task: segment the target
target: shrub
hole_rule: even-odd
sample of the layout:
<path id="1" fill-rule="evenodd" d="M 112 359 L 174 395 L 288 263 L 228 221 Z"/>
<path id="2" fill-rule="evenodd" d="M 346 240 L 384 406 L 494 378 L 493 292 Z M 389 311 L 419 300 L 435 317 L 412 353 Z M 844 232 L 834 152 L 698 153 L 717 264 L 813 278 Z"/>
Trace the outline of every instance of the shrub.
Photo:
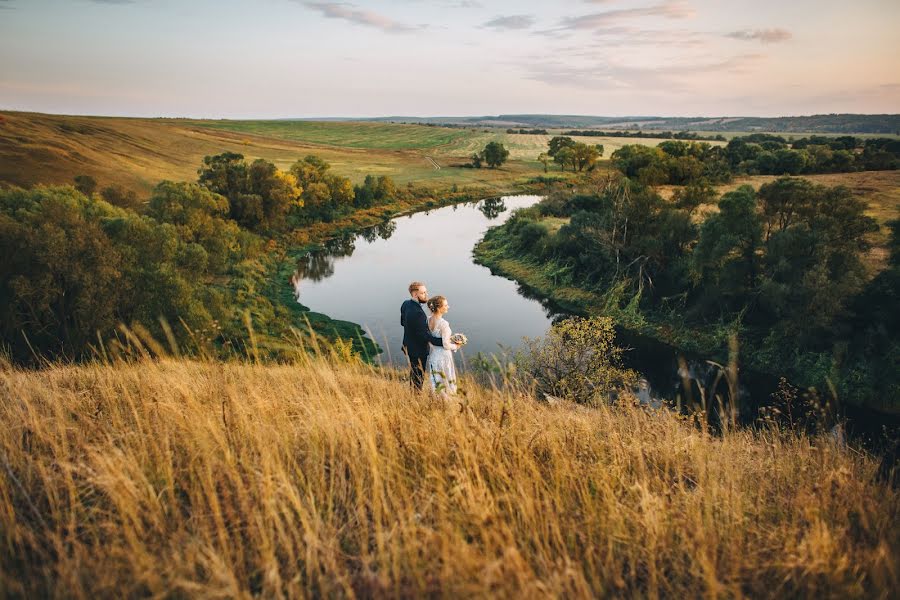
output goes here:
<path id="1" fill-rule="evenodd" d="M 565 398 L 580 404 L 596 405 L 608 402 L 617 397 L 617 392 L 631 385 L 636 379 L 636 373 L 620 367 L 622 349 L 614 345 L 615 333 L 612 319 L 607 317 L 578 318 L 574 317 L 555 324 L 545 338 L 525 339 L 526 349 L 520 356 L 521 367 L 535 383 L 538 394 L 544 397 Z"/>

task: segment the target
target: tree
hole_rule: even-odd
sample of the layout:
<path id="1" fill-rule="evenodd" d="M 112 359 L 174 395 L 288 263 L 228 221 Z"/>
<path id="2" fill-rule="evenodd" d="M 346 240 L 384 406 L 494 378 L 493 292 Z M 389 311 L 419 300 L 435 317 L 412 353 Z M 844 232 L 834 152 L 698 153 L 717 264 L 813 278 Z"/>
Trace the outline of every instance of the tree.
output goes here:
<path id="1" fill-rule="evenodd" d="M 490 141 L 485 147 L 482 153 L 484 160 L 488 165 L 489 167 L 494 168 L 501 166 L 509 157 L 509 151 L 500 143 L 496 141 Z"/>
<path id="2" fill-rule="evenodd" d="M 551 157 L 555 157 L 558 153 L 558 152 L 564 148 L 573 146 L 575 142 L 571 137 L 565 136 L 554 136 L 549 140 L 548 145 L 549 148 L 548 153 Z"/>
<path id="3" fill-rule="evenodd" d="M 745 185 L 721 197 L 719 204 L 720 213 L 708 217 L 701 228 L 699 240 L 693 254 L 693 269 L 699 284 L 710 302 L 714 303 L 718 296 L 733 309 L 739 308 L 755 290 L 760 269 L 760 257 L 759 252 L 762 242 L 762 223 L 756 209 L 756 195 L 752 187 Z"/>
<path id="4" fill-rule="evenodd" d="M 626 388 L 636 380 L 636 374 L 621 367 L 622 348 L 615 346 L 615 332 L 612 319 L 605 317 L 595 317 L 588 319 L 574 317 L 555 323 L 544 339 L 525 339 L 527 349 L 521 359 L 524 370 L 534 379 L 538 392 L 545 397 L 567 399 L 580 404 L 593 405 L 606 404 L 613 398 L 616 390 Z"/>
<path id="5" fill-rule="evenodd" d="M 299 209 L 303 204 L 303 188 L 294 172 L 286 173 L 281 171 L 272 163 L 263 159 L 257 159 L 248 166 L 241 154 L 228 152 L 204 158 L 204 165 L 199 171 L 199 183 L 208 189 L 227 198 L 230 206 L 229 216 L 242 226 L 252 230 L 278 230 L 285 225 L 287 215 L 293 209 Z M 320 159 L 313 157 L 311 161 L 304 163 L 310 171 L 317 174 L 328 167 L 322 165 Z"/>
<path id="6" fill-rule="evenodd" d="M 483 158 L 481 154 L 477 153 L 473 153 L 471 157 L 471 165 L 475 168 L 481 168 L 482 166 Z"/>
<path id="7" fill-rule="evenodd" d="M 574 153 L 572 147 L 567 146 L 558 150 L 554 156 L 554 161 L 559 163 L 561 172 L 565 170 L 566 165 L 571 165 L 574 172 L 576 163 Z"/>
<path id="8" fill-rule="evenodd" d="M 198 183 L 209 189 L 230 199 L 238 194 L 246 191 L 247 168 L 242 154 L 229 152 L 204 157 L 203 164 L 198 171 Z"/>
<path id="9" fill-rule="evenodd" d="M 141 203 L 136 193 L 132 190 L 127 189 L 119 185 L 112 185 L 101 190 L 100 194 L 103 199 L 113 205 L 124 208 L 128 208 L 136 211 L 141 207 Z"/>
<path id="10" fill-rule="evenodd" d="M 97 187 L 97 182 L 91 175 L 78 175 L 74 177 L 75 189 L 87 196 L 91 196 L 95 191 Z"/>
<path id="11" fill-rule="evenodd" d="M 612 154 L 611 159 L 614 166 L 629 178 L 639 178 L 642 170 L 652 166 L 663 171 L 663 166 L 665 155 L 660 149 L 637 144 L 623 146 Z"/>
<path id="12" fill-rule="evenodd" d="M 545 173 L 548 172 L 548 164 L 552 158 L 547 152 L 543 152 L 539 155 L 537 160 L 543 164 Z"/>
<path id="13" fill-rule="evenodd" d="M 601 153 L 595 146 L 591 146 L 583 143 L 577 143 L 569 148 L 572 154 L 573 167 L 580 171 L 587 167 L 592 167 L 600 157 Z"/>
<path id="14" fill-rule="evenodd" d="M 808 162 L 808 154 L 804 151 L 800 151 L 783 148 L 775 152 L 775 168 L 773 173 L 777 175 L 787 174 L 790 175 L 797 175 L 804 171 Z"/>
<path id="15" fill-rule="evenodd" d="M 716 198 L 716 190 L 708 183 L 702 180 L 692 182 L 685 187 L 679 188 L 674 192 L 672 199 L 675 206 L 688 212 L 691 213 L 698 207 L 703 204 L 711 204 Z"/>

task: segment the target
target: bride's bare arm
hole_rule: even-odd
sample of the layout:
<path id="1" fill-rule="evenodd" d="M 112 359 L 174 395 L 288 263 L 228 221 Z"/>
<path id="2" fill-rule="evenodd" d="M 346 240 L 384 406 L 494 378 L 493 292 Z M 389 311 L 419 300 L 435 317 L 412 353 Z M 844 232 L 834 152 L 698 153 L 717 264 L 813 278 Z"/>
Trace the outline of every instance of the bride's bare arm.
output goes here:
<path id="1" fill-rule="evenodd" d="M 454 350 L 458 350 L 460 346 L 450 340 L 452 333 L 449 325 L 446 321 L 442 321 L 440 328 L 441 336 L 443 343 L 443 347 L 447 349 Z"/>

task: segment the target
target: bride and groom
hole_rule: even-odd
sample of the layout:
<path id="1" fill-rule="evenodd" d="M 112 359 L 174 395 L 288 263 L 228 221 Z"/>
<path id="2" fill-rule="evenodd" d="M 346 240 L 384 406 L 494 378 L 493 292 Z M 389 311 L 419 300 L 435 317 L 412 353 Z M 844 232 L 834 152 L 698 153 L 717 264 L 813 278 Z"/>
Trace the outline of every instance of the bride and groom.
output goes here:
<path id="1" fill-rule="evenodd" d="M 452 354 L 468 341 L 463 334 L 452 334 L 449 324 L 443 317 L 450 308 L 445 296 L 436 296 L 429 299 L 427 289 L 424 283 L 416 281 L 409 284 L 410 299 L 404 301 L 401 307 L 401 324 L 404 328 L 403 349 L 410 362 L 410 375 L 412 385 L 419 389 L 423 387 L 425 374 L 429 374 L 431 389 L 443 395 L 455 395 L 457 388 L 457 378 Z M 423 305 L 427 306 L 432 316 L 427 317 Z"/>

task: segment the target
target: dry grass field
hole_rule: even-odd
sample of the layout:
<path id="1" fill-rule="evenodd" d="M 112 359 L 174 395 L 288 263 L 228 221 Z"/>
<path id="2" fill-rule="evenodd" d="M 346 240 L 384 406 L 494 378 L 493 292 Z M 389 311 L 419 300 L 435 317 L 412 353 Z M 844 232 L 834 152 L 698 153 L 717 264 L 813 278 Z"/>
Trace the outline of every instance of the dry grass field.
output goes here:
<path id="1" fill-rule="evenodd" d="M 93 176 L 101 187 L 114 184 L 122 185 L 145 195 L 161 180 L 193 181 L 204 156 L 228 151 L 241 153 L 249 159 L 264 158 L 284 169 L 308 154 L 316 154 L 330 163 L 334 171 L 360 183 L 367 174 L 389 175 L 399 184 L 415 183 L 440 188 L 472 186 L 486 195 L 509 190 L 517 183 L 541 172 L 534 153 L 530 161 L 512 160 L 500 169 L 465 169 L 458 166 L 468 161 L 467 147 L 451 148 L 433 144 L 468 133 L 449 129 L 450 137 L 436 135 L 435 128 L 384 124 L 372 129 L 347 128 L 343 123 L 316 123 L 317 127 L 274 134 L 271 127 L 260 127 L 256 122 L 233 122 L 64 116 L 0 111 L 0 184 L 30 186 L 39 183 L 71 183 L 74 176 L 84 174 Z M 245 131 L 233 131 L 236 123 L 256 124 Z M 430 159 L 436 160 L 439 170 Z"/>
<path id="2" fill-rule="evenodd" d="M 114 365 L 52 366 L 37 372 L 0 368 L 0 595 L 11 597 L 119 598 L 124 597 L 449 597 L 890 598 L 900 585 L 900 492 L 876 481 L 876 461 L 824 437 L 809 438 L 770 431 L 732 431 L 716 437 L 665 411 L 646 410 L 630 405 L 594 409 L 539 404 L 522 393 L 492 391 L 467 380 L 461 403 L 412 394 L 396 373 L 312 357 L 301 364 L 277 366 L 171 360 Z"/>

